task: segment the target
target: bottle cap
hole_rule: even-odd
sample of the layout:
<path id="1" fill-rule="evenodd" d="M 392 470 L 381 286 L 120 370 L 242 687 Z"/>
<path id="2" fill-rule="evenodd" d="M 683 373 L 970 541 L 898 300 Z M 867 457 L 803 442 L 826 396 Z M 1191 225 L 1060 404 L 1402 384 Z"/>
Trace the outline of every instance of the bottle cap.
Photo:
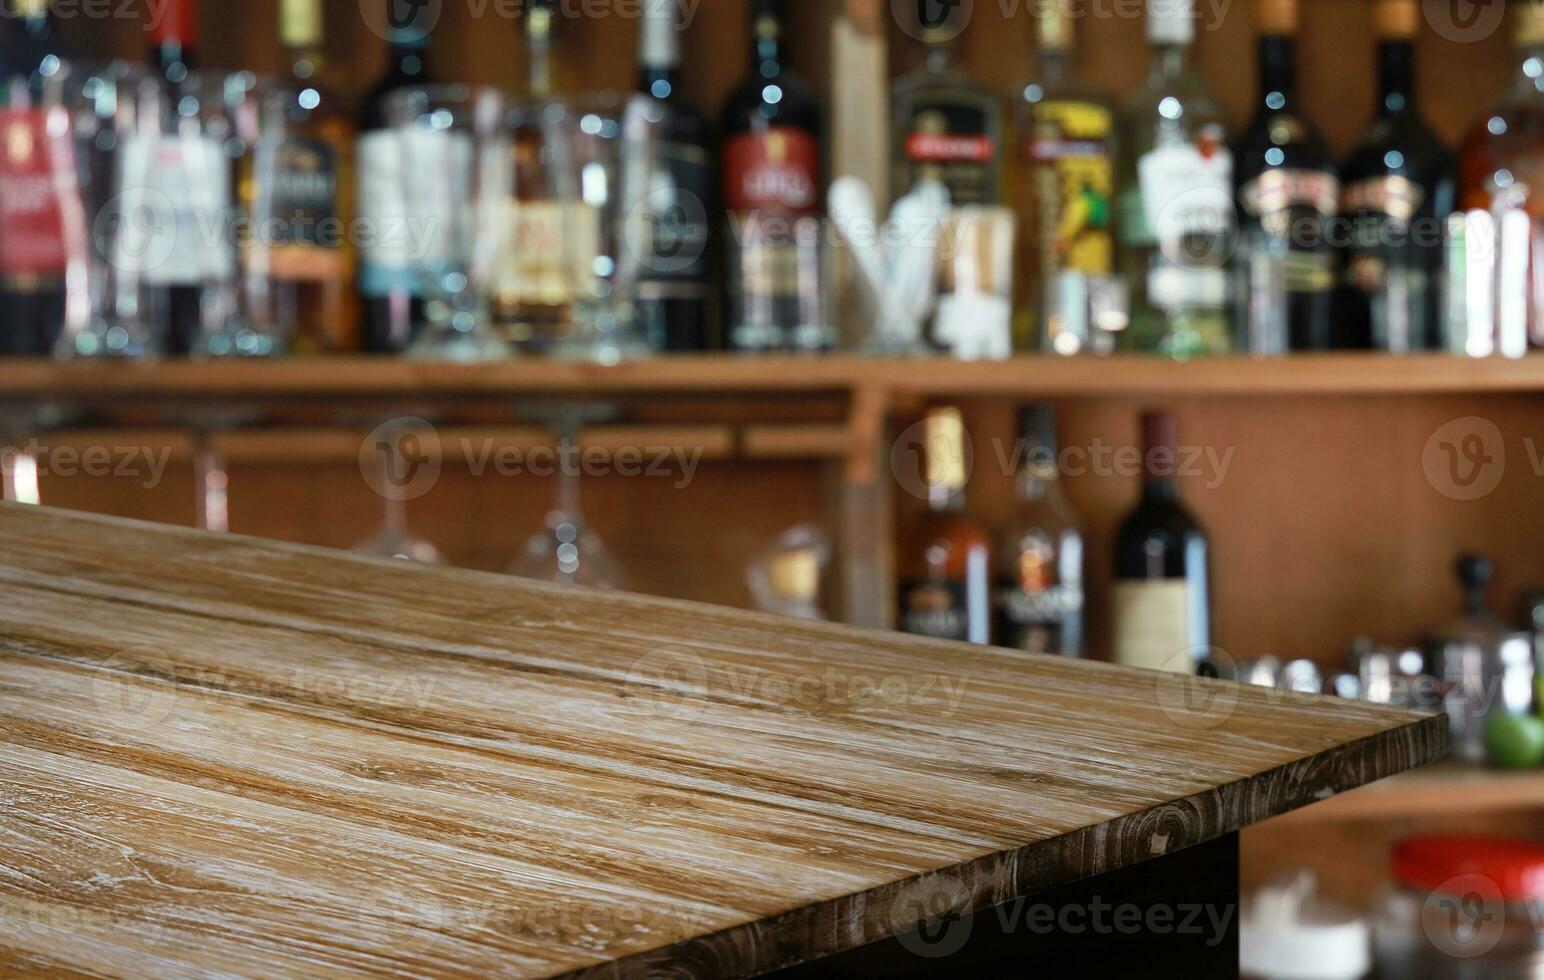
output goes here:
<path id="1" fill-rule="evenodd" d="M 1143 413 L 1141 423 L 1144 446 L 1144 456 L 1150 456 L 1154 450 L 1166 450 L 1172 454 L 1176 450 L 1178 441 L 1177 422 L 1171 413 L 1164 411 L 1148 411 Z"/>
<path id="2" fill-rule="evenodd" d="M 661 69 L 676 68 L 680 63 L 680 38 L 675 16 L 678 8 L 678 0 L 645 0 L 641 27 L 639 60 L 644 67 Z"/>
<path id="3" fill-rule="evenodd" d="M 291 49 L 318 45 L 323 39 L 323 20 L 320 0 L 280 0 L 280 13 L 279 38 L 283 46 Z"/>
<path id="4" fill-rule="evenodd" d="M 153 20 L 150 24 L 152 39 L 157 44 L 177 43 L 185 47 L 193 45 L 196 35 L 196 0 L 167 0 L 161 8 L 159 20 Z"/>
<path id="5" fill-rule="evenodd" d="M 17 15 L 24 18 L 39 16 L 47 13 L 49 9 L 49 0 L 13 0 L 14 9 Z"/>
<path id="6" fill-rule="evenodd" d="M 818 597 L 820 585 L 820 558 L 816 551 L 807 547 L 781 552 L 772 557 L 767 568 L 767 582 L 772 592 L 782 600 L 795 602 L 812 602 Z"/>
<path id="7" fill-rule="evenodd" d="M 940 407 L 930 411 L 924 423 L 924 436 L 926 447 L 926 482 L 931 487 L 951 491 L 963 490 L 966 483 L 966 470 L 964 445 L 965 433 L 963 415 L 958 407 Z"/>
<path id="8" fill-rule="evenodd" d="M 1376 34 L 1381 38 L 1399 40 L 1413 39 L 1419 33 L 1420 13 L 1417 0 L 1377 0 L 1374 9 L 1374 26 Z"/>
<path id="9" fill-rule="evenodd" d="M 1257 27 L 1260 34 L 1268 36 L 1290 36 L 1296 34 L 1298 25 L 1298 9 L 1297 0 L 1257 0 L 1256 13 Z"/>
<path id="10" fill-rule="evenodd" d="M 1059 447 L 1056 431 L 1055 410 L 1051 404 L 1040 403 L 1026 406 L 1020 410 L 1019 423 L 1024 456 L 1023 465 L 1030 473 L 1054 475 L 1057 470 Z"/>
<path id="11" fill-rule="evenodd" d="M 1510 902 L 1544 899 L 1544 846 L 1535 842 L 1478 836 L 1453 835 L 1421 837 L 1401 841 L 1393 852 L 1391 866 L 1392 875 L 1403 885 L 1424 891 L 1443 893 L 1443 889 L 1456 887 L 1472 891 L 1474 878 L 1489 879 L 1501 899 Z"/>
<path id="12" fill-rule="evenodd" d="M 1147 0 L 1147 29 L 1149 41 L 1154 44 L 1189 45 L 1194 41 L 1195 0 Z"/>
<path id="13" fill-rule="evenodd" d="M 1074 30 L 1073 23 L 1072 0 L 1041 0 L 1037 5 L 1040 44 L 1041 50 L 1064 51 L 1073 47 Z"/>
<path id="14" fill-rule="evenodd" d="M 1530 2 L 1516 5 L 1515 41 L 1520 46 L 1537 46 L 1544 45 L 1544 5 Z"/>

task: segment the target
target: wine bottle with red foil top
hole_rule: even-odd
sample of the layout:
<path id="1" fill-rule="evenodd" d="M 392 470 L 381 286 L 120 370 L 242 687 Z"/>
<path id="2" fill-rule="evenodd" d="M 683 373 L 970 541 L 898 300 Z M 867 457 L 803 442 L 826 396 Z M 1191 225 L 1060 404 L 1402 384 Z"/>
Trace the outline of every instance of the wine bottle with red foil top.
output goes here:
<path id="1" fill-rule="evenodd" d="M 194 249 L 175 247 L 170 257 L 142 270 L 145 282 L 151 285 L 151 318 L 165 333 L 165 347 L 170 354 L 189 354 L 196 345 L 200 333 L 205 282 Z M 147 5 L 151 42 L 151 61 L 169 86 L 168 103 L 182 111 L 184 100 L 198 96 L 184 88 L 194 69 L 197 32 L 197 0 L 167 0 L 159 6 Z M 197 228 L 188 181 L 165 177 L 196 165 L 186 159 L 182 141 L 162 137 L 155 146 L 143 145 L 129 148 L 125 173 L 144 173 L 144 179 L 164 194 L 168 205 L 165 217 L 179 229 Z M 215 151 L 201 141 L 195 152 L 204 155 Z"/>
<path id="2" fill-rule="evenodd" d="M 926 61 L 920 70 L 897 79 L 892 88 L 892 197 L 899 200 L 922 179 L 935 179 L 947 186 L 954 207 L 999 204 L 1002 179 L 1003 109 L 998 95 L 956 68 L 952 45 L 963 29 L 966 7 L 950 4 L 918 4 L 918 21 L 904 26 L 923 39 Z M 938 13 L 936 19 L 925 19 L 930 11 Z"/>
<path id="3" fill-rule="evenodd" d="M 818 291 L 820 279 L 820 216 L 823 209 L 821 133 L 822 111 L 810 88 L 785 62 L 782 0 L 750 0 L 751 70 L 727 101 L 722 120 L 723 201 L 726 211 L 727 340 L 732 348 L 753 351 L 826 349 L 833 340 Z"/>
<path id="4" fill-rule="evenodd" d="M 194 67 L 194 52 L 197 34 L 197 0 L 166 0 L 158 6 L 150 5 L 147 9 L 151 42 L 150 61 L 167 81 L 174 85 L 184 82 Z"/>
<path id="5" fill-rule="evenodd" d="M 64 278 L 67 260 L 63 218 L 56 186 L 57 168 L 70 165 L 68 146 L 58 146 L 59 136 L 50 134 L 42 98 L 44 88 L 61 76 L 66 55 L 54 26 L 46 0 L 14 0 L 14 22 L 0 61 L 0 83 L 5 95 L 0 112 L 0 355 L 33 356 L 49 354 L 62 328 L 65 309 Z"/>

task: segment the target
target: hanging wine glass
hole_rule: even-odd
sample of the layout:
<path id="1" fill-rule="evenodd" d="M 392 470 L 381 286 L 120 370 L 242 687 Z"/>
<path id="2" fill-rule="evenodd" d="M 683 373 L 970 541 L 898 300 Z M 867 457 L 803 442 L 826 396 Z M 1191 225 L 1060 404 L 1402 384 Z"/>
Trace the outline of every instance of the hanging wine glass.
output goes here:
<path id="1" fill-rule="evenodd" d="M 407 424 L 389 424 L 378 431 L 383 436 L 373 445 L 379 474 L 374 486 L 384 502 L 384 523 L 379 531 L 351 549 L 362 554 L 438 565 L 446 563 L 442 554 L 432 543 L 411 533 L 407 528 L 406 494 L 394 490 L 402 484 L 397 478 L 407 457 L 403 441 L 412 437 Z"/>
<path id="2" fill-rule="evenodd" d="M 558 484 L 554 508 L 546 515 L 544 529 L 531 536 L 508 570 L 518 576 L 565 584 L 617 589 L 626 588 L 626 574 L 599 536 L 589 527 L 580 507 L 579 496 L 580 471 L 577 449 L 585 412 L 583 406 L 572 404 L 559 407 L 555 417 L 558 440 Z"/>
<path id="3" fill-rule="evenodd" d="M 201 530 L 219 533 L 229 532 L 228 505 L 229 478 L 224 457 L 215 446 L 210 432 L 204 428 L 196 428 L 193 433 L 193 462 L 195 497 L 195 527 Z"/>

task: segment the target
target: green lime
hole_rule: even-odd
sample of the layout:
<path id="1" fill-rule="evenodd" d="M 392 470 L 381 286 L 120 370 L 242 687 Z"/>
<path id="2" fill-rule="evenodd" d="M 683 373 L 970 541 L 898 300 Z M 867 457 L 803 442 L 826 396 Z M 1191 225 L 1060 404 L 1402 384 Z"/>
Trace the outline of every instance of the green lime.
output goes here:
<path id="1" fill-rule="evenodd" d="M 1489 759 L 1492 764 L 1509 769 L 1523 769 L 1537 767 L 1544 763 L 1544 719 L 1529 715 L 1517 715 L 1499 714 L 1490 718 L 1485 729 L 1485 742 Z"/>

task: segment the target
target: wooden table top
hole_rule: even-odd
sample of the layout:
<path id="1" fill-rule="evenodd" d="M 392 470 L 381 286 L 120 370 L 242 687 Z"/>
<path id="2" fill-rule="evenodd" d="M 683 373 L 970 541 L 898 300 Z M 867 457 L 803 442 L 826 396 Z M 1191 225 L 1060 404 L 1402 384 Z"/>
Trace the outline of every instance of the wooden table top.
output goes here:
<path id="1" fill-rule="evenodd" d="M 274 543 L 4 504 L 0 513 L 0 933 L 0 969 L 140 975 L 207 973 L 266 976 L 363 974 L 636 976 L 666 964 L 699 976 L 746 975 L 847 949 L 910 929 L 939 901 L 974 910 L 1191 845 L 1441 756 L 1446 722 L 1401 711 L 631 596 L 574 591 L 479 573 L 421 567 Z"/>

